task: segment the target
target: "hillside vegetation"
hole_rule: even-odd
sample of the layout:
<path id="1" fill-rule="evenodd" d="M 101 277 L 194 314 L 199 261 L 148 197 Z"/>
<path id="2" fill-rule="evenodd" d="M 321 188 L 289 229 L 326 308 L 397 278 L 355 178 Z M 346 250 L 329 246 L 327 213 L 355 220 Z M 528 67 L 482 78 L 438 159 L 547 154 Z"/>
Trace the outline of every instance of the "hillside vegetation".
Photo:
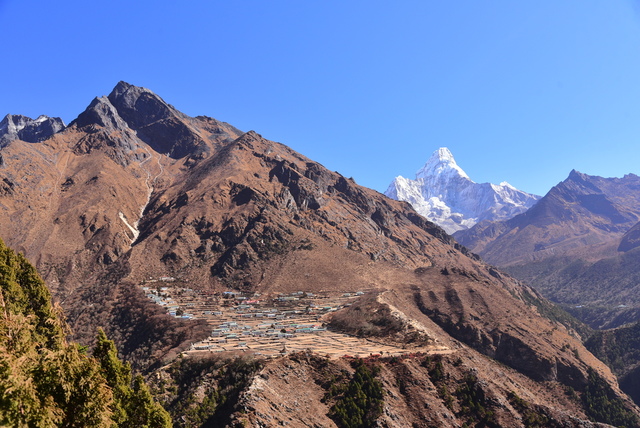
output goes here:
<path id="1" fill-rule="evenodd" d="M 154 401 L 140 374 L 132 380 L 130 365 L 119 361 L 114 343 L 100 330 L 93 354 L 88 354 L 86 348 L 67 341 L 66 337 L 69 332 L 59 308 L 52 306 L 49 292 L 33 266 L 22 255 L 10 250 L 0 239 L 0 425 L 16 427 L 167 427 L 172 425 L 165 410 Z"/>

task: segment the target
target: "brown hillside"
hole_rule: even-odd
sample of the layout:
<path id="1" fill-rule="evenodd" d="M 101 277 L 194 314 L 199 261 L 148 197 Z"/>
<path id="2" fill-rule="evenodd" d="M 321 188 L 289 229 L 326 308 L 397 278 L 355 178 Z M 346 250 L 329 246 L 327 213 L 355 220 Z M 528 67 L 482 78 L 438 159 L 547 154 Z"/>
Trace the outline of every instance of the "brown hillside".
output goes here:
<path id="1" fill-rule="evenodd" d="M 408 204 L 391 200 L 253 132 L 242 133 L 231 126 L 206 117 L 191 118 L 179 112 L 150 91 L 120 82 L 108 97 L 97 98 L 69 127 L 42 142 L 31 143 L 15 140 L 1 149 L 3 161 L 0 176 L 0 236 L 36 263 L 57 300 L 62 304 L 79 339 L 89 344 L 97 326 L 105 326 L 123 353 L 140 368 L 148 371 L 172 360 L 180 350 L 210 333 L 204 321 L 185 321 L 170 317 L 164 309 L 147 299 L 139 286 L 145 281 L 166 277 L 178 286 L 213 293 L 234 289 L 269 296 L 295 291 L 342 293 L 367 289 L 376 295 L 384 314 L 390 314 L 445 347 L 448 353 L 458 353 L 462 365 L 491 373 L 518 373 L 518 388 L 505 381 L 501 397 L 510 390 L 521 396 L 527 390 L 528 402 L 551 406 L 558 388 L 574 388 L 578 397 L 586 396 L 591 372 L 598 373 L 616 401 L 632 413 L 640 413 L 618 389 L 611 372 L 582 346 L 579 340 L 561 324 L 543 316 L 552 306 L 529 288 L 480 261 L 438 227 L 418 215 Z M 551 411 L 585 417 L 577 407 L 560 400 Z M 517 416 L 507 410 L 504 421 Z M 634 216 L 634 212 L 624 211 L 622 218 Z M 398 414 L 401 406 L 389 411 Z"/>

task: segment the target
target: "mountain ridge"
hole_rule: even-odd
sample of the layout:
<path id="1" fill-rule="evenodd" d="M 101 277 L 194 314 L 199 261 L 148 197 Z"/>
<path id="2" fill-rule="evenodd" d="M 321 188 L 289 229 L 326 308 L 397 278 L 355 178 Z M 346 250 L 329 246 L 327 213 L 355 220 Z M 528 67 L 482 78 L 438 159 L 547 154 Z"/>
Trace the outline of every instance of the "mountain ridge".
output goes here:
<path id="1" fill-rule="evenodd" d="M 618 252 L 627 252 L 636 248 L 640 247 L 640 222 L 639 222 L 627 231 L 622 238 L 618 247 Z"/>
<path id="2" fill-rule="evenodd" d="M 538 260 L 555 251 L 579 251 L 585 245 L 601 248 L 597 251 L 612 254 L 611 249 L 617 246 L 620 239 L 640 218 L 640 191 L 640 178 L 632 173 L 620 178 L 608 179 L 589 175 L 573 170 L 565 180 L 552 188 L 538 203 L 526 212 L 505 221 L 479 224 L 470 230 L 458 232 L 454 235 L 458 241 L 484 257 L 489 262 L 502 267 L 530 260 Z M 556 229 L 550 234 L 543 235 L 540 231 L 552 226 Z M 523 246 L 517 250 L 514 246 Z"/>
<path id="3" fill-rule="evenodd" d="M 358 289 L 385 295 L 377 308 L 429 333 L 429 339 L 453 353 L 446 367 L 465 367 L 465 371 L 449 368 L 458 382 L 471 372 L 477 378 L 467 386 L 481 391 L 495 373 L 503 373 L 513 383 L 496 381 L 486 405 L 500 413 L 504 420 L 521 420 L 525 409 L 509 404 L 510 391 L 527 397 L 526 402 L 541 403 L 539 412 L 560 423 L 589 417 L 587 404 L 563 397 L 559 406 L 553 396 L 565 397 L 565 388 L 571 387 L 583 398 L 594 388 L 605 390 L 626 410 L 640 416 L 640 412 L 619 390 L 609 369 L 584 349 L 573 330 L 540 314 L 552 306 L 532 289 L 481 261 L 435 224 L 420 216 L 408 203 L 392 200 L 336 173 L 281 144 L 206 117 L 191 118 L 176 112 L 150 91 L 118 83 L 113 97 L 94 99 L 83 118 L 45 140 L 36 144 L 15 140 L 1 149 L 6 164 L 0 171 L 0 183 L 12 183 L 0 191 L 0 235 L 37 264 L 56 300 L 62 304 L 80 342 L 90 345 L 95 327 L 101 324 L 136 368 L 164 376 L 160 369 L 192 358 L 175 359 L 189 345 L 209 337 L 211 329 L 204 318 L 189 322 L 172 316 L 145 296 L 141 287 L 172 288 L 176 293 L 194 289 L 222 304 L 225 290 L 266 298 L 293 292 L 348 294 Z M 465 414 L 463 392 L 457 393 L 446 418 L 448 426 L 458 426 L 476 416 Z M 425 371 L 432 363 L 406 364 L 418 382 L 428 382 Z M 396 394 L 394 363 L 391 359 L 385 377 L 389 390 Z M 264 374 L 278 373 L 293 360 L 288 357 L 277 360 Z M 398 415 L 403 411 L 391 396 L 384 401 Z M 252 409 L 247 415 L 263 422 L 269 419 Z M 417 411 L 406 420 L 423 421 L 426 416 Z M 260 396 L 259 389 L 246 389 L 252 398 Z M 294 409 L 291 420 L 305 417 Z M 311 357 L 304 359 L 307 368 L 311 371 Z M 433 392 L 443 404 L 448 399 Z M 335 365 L 347 369 L 341 358 Z M 402 426 L 388 417 L 389 425 Z M 394 322 L 382 316 L 381 323 Z"/>
<path id="4" fill-rule="evenodd" d="M 42 115 L 35 119 L 30 118 L 22 115 L 15 115 L 7 114 L 0 122 L 0 148 L 7 145 L 12 141 L 18 139 L 28 142 L 34 143 L 45 140 L 65 128 L 64 122 L 59 117 L 50 117 Z"/>
<path id="5" fill-rule="evenodd" d="M 636 282 L 640 274 L 637 267 L 637 236 L 640 200 L 640 177 L 630 173 L 620 178 L 606 178 L 588 175 L 573 170 L 566 179 L 553 188 L 530 210 L 504 222 L 481 223 L 468 230 L 455 233 L 456 239 L 489 261 L 529 284 L 594 328 L 611 328 L 639 320 L 640 302 L 637 298 Z"/>

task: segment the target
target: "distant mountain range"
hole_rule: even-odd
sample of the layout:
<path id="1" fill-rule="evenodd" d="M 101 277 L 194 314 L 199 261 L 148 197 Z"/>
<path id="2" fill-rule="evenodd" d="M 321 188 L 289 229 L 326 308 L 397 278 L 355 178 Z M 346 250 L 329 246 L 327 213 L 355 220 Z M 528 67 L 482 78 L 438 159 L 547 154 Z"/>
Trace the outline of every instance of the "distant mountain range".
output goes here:
<path id="1" fill-rule="evenodd" d="M 468 230 L 458 232 L 454 235 L 458 241 L 483 257 L 486 261 L 501 267 L 535 287 L 552 300 L 565 305 L 577 315 L 595 327 L 614 326 L 637 319 L 640 306 L 640 265 L 638 261 L 640 206 L 640 177 L 631 173 L 621 178 L 603 178 L 572 171 L 566 180 L 554 187 L 531 209 L 508 220 L 496 222 L 482 222 Z"/>
<path id="2" fill-rule="evenodd" d="M 494 221 L 505 220 L 523 212 L 535 204 L 540 197 L 518 190 L 506 182 L 497 185 L 489 183 L 476 183 L 457 165 L 453 156 L 447 148 L 438 148 L 426 163 L 417 173 L 415 179 L 410 179 L 399 176 L 395 178 L 384 194 L 394 199 L 409 202 L 420 214 L 444 228 L 449 233 L 469 228 L 481 221 L 488 220 Z"/>
<path id="3" fill-rule="evenodd" d="M 418 171 L 414 180 L 396 177 L 385 194 L 394 199 L 407 201 L 421 214 L 454 235 L 455 239 L 488 262 L 506 270 L 517 278 L 526 282 L 594 327 L 600 328 L 616 326 L 640 319 L 640 288 L 640 269 L 635 249 L 640 245 L 640 178 L 632 173 L 620 178 L 603 178 L 572 171 L 566 180 L 554 187 L 542 198 L 522 192 L 504 182 L 499 185 L 474 183 L 457 164 L 448 148 L 440 148 L 434 152 L 423 168 Z"/>
<path id="4" fill-rule="evenodd" d="M 632 173 L 620 178 L 603 178 L 572 171 L 566 180 L 554 187 L 542 198 L 523 209 L 520 203 L 511 210 L 502 210 L 503 218 L 493 215 L 497 207 L 505 207 L 498 196 L 502 193 L 493 185 L 484 185 L 484 193 L 489 189 L 490 198 L 478 197 L 482 192 L 455 163 L 449 151 L 441 148 L 430 159 L 413 181 L 398 176 L 387 191 L 387 196 L 409 202 L 422 214 L 446 228 L 458 241 L 490 263 L 500 267 L 515 277 L 532 286 L 584 322 L 597 329 L 620 328 L 597 332 L 586 345 L 615 370 L 625 391 L 640 401 L 640 390 L 637 386 L 640 375 L 640 335 L 640 178 Z M 492 201 L 484 206 L 477 200 Z M 478 214 L 477 206 L 488 215 Z"/>

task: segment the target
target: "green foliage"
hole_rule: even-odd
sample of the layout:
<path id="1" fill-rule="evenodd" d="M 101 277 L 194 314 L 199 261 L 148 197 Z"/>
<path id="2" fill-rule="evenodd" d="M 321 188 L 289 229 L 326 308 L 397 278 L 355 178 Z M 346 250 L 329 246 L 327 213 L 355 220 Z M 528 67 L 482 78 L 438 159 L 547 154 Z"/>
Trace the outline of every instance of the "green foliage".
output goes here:
<path id="1" fill-rule="evenodd" d="M 467 373 L 462 382 L 458 387 L 455 392 L 460 408 L 457 416 L 467 419 L 467 425 L 472 426 L 478 426 L 498 427 L 493 411 L 487 407 L 487 401 L 483 391 L 479 384 L 475 375 L 471 373 Z"/>
<path id="2" fill-rule="evenodd" d="M 439 359 L 428 372 L 432 382 L 436 383 L 444 380 L 445 376 L 444 368 L 443 367 L 442 363 Z"/>
<path id="3" fill-rule="evenodd" d="M 444 405 L 450 410 L 454 410 L 454 404 L 455 400 L 454 398 L 450 393 L 445 383 L 441 385 L 438 385 L 437 390 L 439 396 L 443 401 Z"/>
<path id="4" fill-rule="evenodd" d="M 475 375 L 471 372 L 467 373 L 462 380 L 456 382 L 457 386 L 452 394 L 447 383 L 451 384 L 449 375 L 445 370 L 442 356 L 437 355 L 433 356 L 426 356 L 421 365 L 427 369 L 430 379 L 436 388 L 438 395 L 448 409 L 455 413 L 461 420 L 465 420 L 465 426 L 486 426 L 490 427 L 497 426 L 494 413 L 490 408 L 490 403 L 485 396 L 483 388 Z M 458 357 L 452 364 L 456 367 L 461 366 L 462 362 Z"/>
<path id="5" fill-rule="evenodd" d="M 41 365 L 33 374 L 34 380 L 41 385 L 40 393 L 51 397 L 62 411 L 64 415 L 59 426 L 70 427 L 99 426 L 111 425 L 109 418 L 110 414 L 109 404 L 112 400 L 112 395 L 100 373 L 100 368 L 94 359 L 88 357 L 74 344 L 69 344 L 58 351 L 41 353 L 45 358 L 41 359 Z"/>
<path id="6" fill-rule="evenodd" d="M 33 268 L 22 255 L 16 254 L 0 241 L 0 425 L 19 427 L 99 427 L 112 425 L 110 406 L 113 400 L 112 394 L 100 372 L 98 363 L 94 359 L 87 357 L 82 348 L 65 341 L 66 326 L 59 313 L 51 304 L 48 290 Z"/>
<path id="7" fill-rule="evenodd" d="M 170 415 L 157 403 L 153 399 L 150 392 L 141 375 L 137 375 L 132 384 L 131 370 L 130 365 L 119 360 L 116 347 L 113 341 L 108 340 L 104 331 L 100 328 L 93 356 L 100 364 L 101 372 L 112 391 L 114 400 L 111 406 L 113 420 L 119 427 L 143 428 L 150 427 L 171 427 Z"/>
<path id="8" fill-rule="evenodd" d="M 134 380 L 129 402 L 126 407 L 128 414 L 128 420 L 121 426 L 133 428 L 153 428 L 172 427 L 171 419 L 167 411 L 161 406 L 155 402 L 142 376 L 139 373 Z"/>
<path id="9" fill-rule="evenodd" d="M 439 397 L 443 400 L 443 404 L 450 410 L 453 411 L 455 400 L 451 394 L 445 382 L 448 376 L 445 371 L 444 366 L 442 363 L 442 358 L 439 354 L 434 356 L 426 356 L 421 365 L 427 369 L 430 379 L 435 386 Z"/>
<path id="10" fill-rule="evenodd" d="M 369 368 L 361 359 L 357 359 L 354 363 L 355 372 L 349 382 L 345 384 L 340 388 L 334 388 L 334 393 L 339 394 L 339 398 L 331 409 L 329 415 L 336 423 L 340 428 L 363 428 L 376 426 L 376 421 L 382 413 L 383 403 L 383 390 L 382 383 L 375 378 L 379 369 L 375 368 Z"/>
<path id="11" fill-rule="evenodd" d="M 585 347 L 597 357 L 604 362 L 618 375 L 625 375 L 627 369 L 636 365 L 640 358 L 640 322 L 611 330 L 595 332 L 585 343 Z"/>
<path id="12" fill-rule="evenodd" d="M 625 404 L 615 393 L 608 383 L 593 369 L 589 369 L 588 380 L 588 384 L 583 393 L 583 398 L 584 406 L 588 416 L 597 422 L 601 422 L 620 427 L 636 427 L 640 422 L 633 412 L 625 406 Z"/>
<path id="13" fill-rule="evenodd" d="M 114 400 L 111 408 L 113 412 L 113 419 L 118 425 L 127 420 L 127 413 L 124 407 L 128 400 L 131 394 L 131 371 L 129 366 L 118 359 L 115 345 L 112 341 L 108 340 L 103 330 L 99 328 L 96 344 L 93 352 L 93 356 L 100 364 L 102 374 L 110 387 L 114 396 Z"/>
<path id="14" fill-rule="evenodd" d="M 60 319 L 58 311 L 52 307 L 50 293 L 32 265 L 26 259 L 22 254 L 18 254 L 9 248 L 0 240 L 0 288 L 3 298 L 3 309 L 10 314 L 19 314 L 29 317 L 35 328 L 32 334 L 34 340 L 47 346 L 52 347 L 59 346 L 64 338 L 66 327 Z"/>
<path id="15" fill-rule="evenodd" d="M 129 367 L 118 361 L 113 343 L 106 340 L 106 336 L 101 332 L 98 355 L 102 357 L 102 361 L 87 355 L 84 347 L 66 341 L 67 326 L 62 318 L 60 310 L 52 306 L 48 290 L 33 268 L 22 255 L 16 254 L 5 246 L 0 239 L 0 426 L 23 427 L 94 427 L 127 426 L 120 423 L 126 411 L 120 411 L 123 401 L 121 392 L 117 386 L 123 377 L 130 379 Z M 167 427 L 158 423 L 160 419 L 156 417 L 150 425 L 137 423 L 130 426 Z M 103 361 L 109 362 L 110 370 L 104 370 Z M 137 396 L 135 391 L 128 398 Z"/>

